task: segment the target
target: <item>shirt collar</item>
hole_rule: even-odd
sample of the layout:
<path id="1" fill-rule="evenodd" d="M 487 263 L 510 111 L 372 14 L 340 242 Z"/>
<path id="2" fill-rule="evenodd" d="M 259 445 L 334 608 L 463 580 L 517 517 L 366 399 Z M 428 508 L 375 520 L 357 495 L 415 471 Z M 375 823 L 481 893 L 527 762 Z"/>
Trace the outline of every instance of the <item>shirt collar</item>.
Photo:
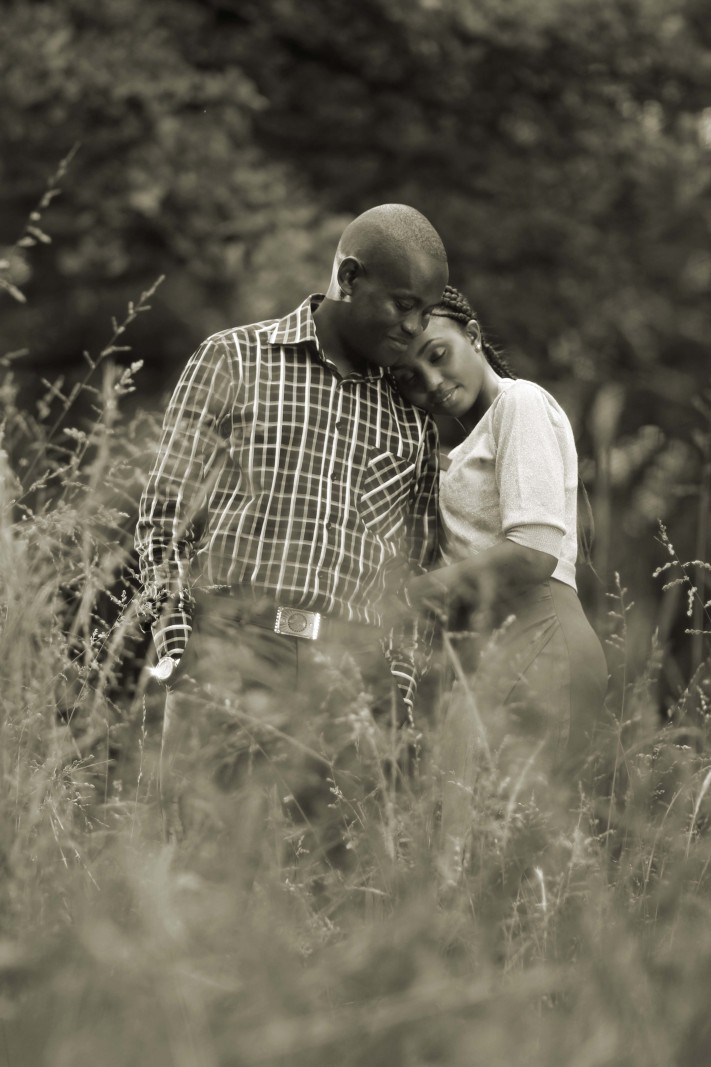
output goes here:
<path id="1" fill-rule="evenodd" d="M 318 346 L 316 330 L 313 314 L 324 298 L 324 294 L 311 294 L 295 309 L 271 326 L 267 335 L 269 343 L 273 345 L 279 345 L 283 344 L 294 345 L 309 341 Z"/>
<path id="2" fill-rule="evenodd" d="M 269 343 L 273 345 L 296 345 L 309 342 L 313 345 L 322 361 L 327 362 L 327 354 L 323 353 L 319 342 L 313 313 L 325 298 L 324 294 L 315 293 L 308 296 L 298 307 L 271 326 L 267 335 Z M 362 373 L 350 375 L 349 377 L 368 379 L 379 379 L 384 377 L 384 368 L 374 364 L 367 364 Z"/>

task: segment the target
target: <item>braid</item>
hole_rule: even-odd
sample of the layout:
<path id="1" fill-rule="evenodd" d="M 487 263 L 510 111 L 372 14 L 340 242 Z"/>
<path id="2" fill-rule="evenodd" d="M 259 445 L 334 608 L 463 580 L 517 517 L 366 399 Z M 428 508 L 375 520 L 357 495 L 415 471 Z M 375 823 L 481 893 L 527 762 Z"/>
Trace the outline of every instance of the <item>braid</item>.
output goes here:
<path id="1" fill-rule="evenodd" d="M 447 285 L 444 290 L 442 297 L 432 313 L 434 316 L 446 317 L 465 327 L 472 320 L 478 323 L 476 314 L 463 293 L 451 286 Z M 482 334 L 481 338 L 484 355 L 492 368 L 500 377 L 509 378 L 516 378 L 506 361 Z"/>
<path id="2" fill-rule="evenodd" d="M 497 374 L 501 377 L 515 379 L 516 375 L 512 371 L 506 359 L 499 353 L 494 348 L 488 340 L 482 335 L 482 349 L 487 360 Z"/>
<path id="3" fill-rule="evenodd" d="M 452 286 L 447 285 L 440 300 L 431 314 L 446 317 L 465 325 L 470 321 L 476 319 L 475 313 L 464 294 Z"/>

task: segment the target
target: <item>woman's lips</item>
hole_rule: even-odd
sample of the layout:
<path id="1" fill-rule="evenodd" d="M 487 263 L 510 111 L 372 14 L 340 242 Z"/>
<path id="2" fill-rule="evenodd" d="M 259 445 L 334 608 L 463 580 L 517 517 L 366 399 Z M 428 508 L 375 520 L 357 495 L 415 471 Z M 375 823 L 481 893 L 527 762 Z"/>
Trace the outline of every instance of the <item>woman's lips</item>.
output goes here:
<path id="1" fill-rule="evenodd" d="M 450 405 L 459 388 L 457 384 L 447 390 L 438 394 L 435 400 L 435 405 L 439 407 L 446 407 Z"/>

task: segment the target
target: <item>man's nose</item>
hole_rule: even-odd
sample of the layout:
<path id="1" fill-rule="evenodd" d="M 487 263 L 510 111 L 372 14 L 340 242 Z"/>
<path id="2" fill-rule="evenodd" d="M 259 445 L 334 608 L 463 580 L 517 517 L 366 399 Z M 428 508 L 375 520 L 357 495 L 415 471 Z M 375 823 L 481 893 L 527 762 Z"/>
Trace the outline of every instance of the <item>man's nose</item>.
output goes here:
<path id="1" fill-rule="evenodd" d="M 427 323 L 427 321 L 422 312 L 418 310 L 412 310 L 402 321 L 402 330 L 410 337 L 414 337 L 422 333 Z"/>

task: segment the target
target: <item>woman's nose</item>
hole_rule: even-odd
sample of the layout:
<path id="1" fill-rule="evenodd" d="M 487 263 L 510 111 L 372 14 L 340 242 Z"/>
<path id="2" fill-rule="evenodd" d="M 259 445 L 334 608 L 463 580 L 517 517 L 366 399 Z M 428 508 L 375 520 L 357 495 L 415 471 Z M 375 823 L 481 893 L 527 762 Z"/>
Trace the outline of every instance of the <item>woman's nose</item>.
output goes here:
<path id="1" fill-rule="evenodd" d="M 439 387 L 442 381 L 442 375 L 438 368 L 431 365 L 421 368 L 421 377 L 427 393 L 434 393 Z"/>

